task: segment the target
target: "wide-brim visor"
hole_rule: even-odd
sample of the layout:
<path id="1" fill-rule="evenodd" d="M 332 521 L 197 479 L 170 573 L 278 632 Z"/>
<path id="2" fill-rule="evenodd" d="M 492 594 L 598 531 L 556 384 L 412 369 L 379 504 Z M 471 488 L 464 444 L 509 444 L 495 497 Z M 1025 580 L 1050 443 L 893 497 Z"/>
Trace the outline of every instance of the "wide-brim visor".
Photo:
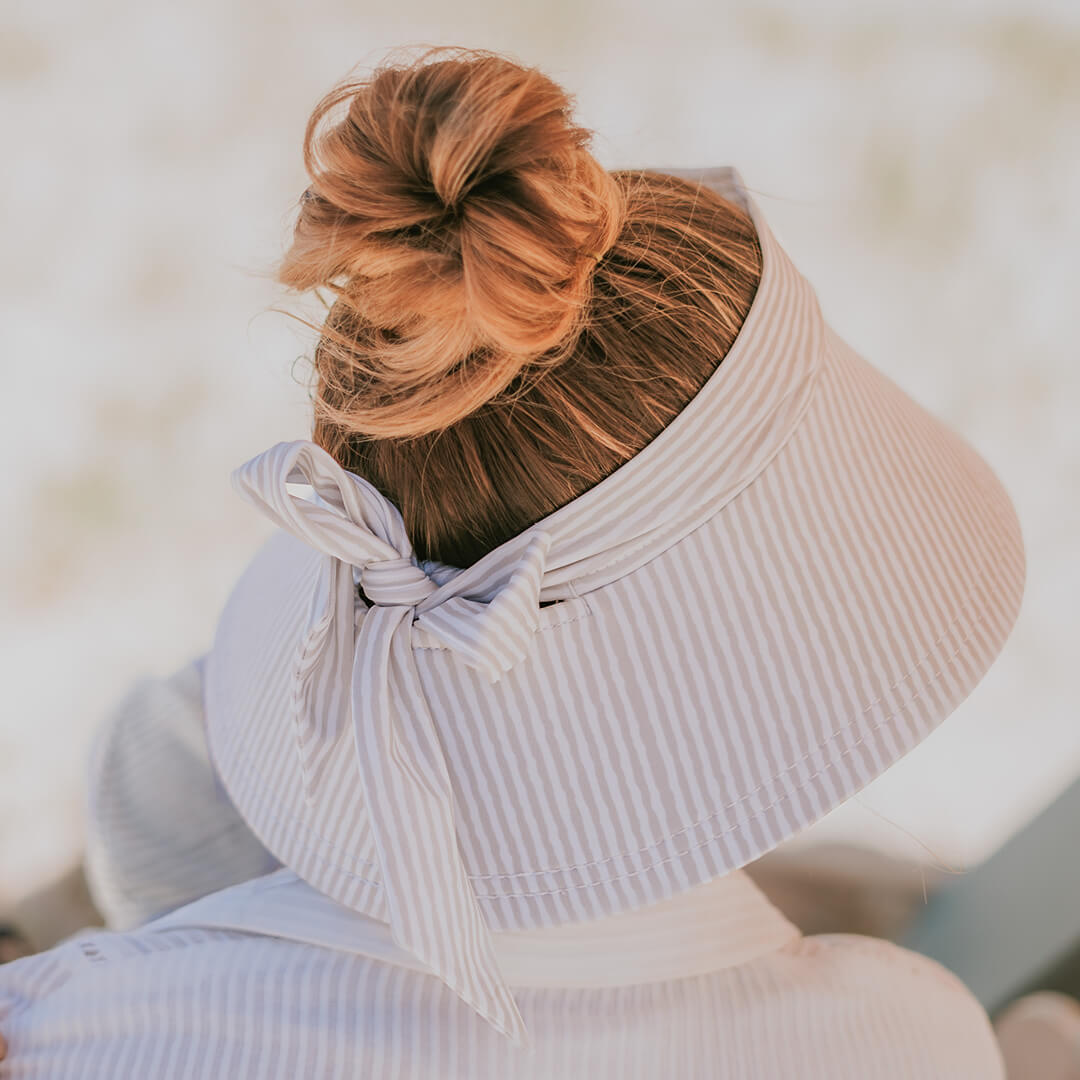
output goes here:
<path id="1" fill-rule="evenodd" d="M 715 788 L 730 793 L 704 824 L 685 834 L 687 845 L 703 843 L 697 829 L 731 841 L 725 860 L 740 866 L 825 815 L 908 752 L 955 709 L 976 686 L 1002 648 L 1019 612 L 1025 577 L 1024 548 L 1014 507 L 998 479 L 976 451 L 826 327 L 811 400 L 792 434 L 766 468 L 719 513 L 658 559 L 653 572 L 682 580 L 687 614 L 709 624 L 709 640 L 672 630 L 670 640 L 698 647 L 697 664 L 711 672 L 710 691 L 726 704 L 712 719 L 722 727 L 727 776 Z"/>
<path id="2" fill-rule="evenodd" d="M 592 766 L 597 803 L 618 806 L 614 829 L 622 835 L 594 859 L 554 860 L 533 872 L 481 876 L 495 922 L 508 909 L 529 908 L 528 921 L 557 922 L 572 916 L 577 896 L 592 916 L 657 899 L 751 861 L 827 814 L 906 754 L 950 714 L 978 684 L 1004 645 L 1020 609 L 1026 562 L 1019 523 L 1008 493 L 977 451 L 852 348 L 822 317 L 812 290 L 791 264 L 735 170 L 717 168 L 696 175 L 751 210 L 766 257 L 762 286 L 735 346 L 690 406 L 641 454 L 571 506 L 571 531 L 586 538 L 595 518 L 612 539 L 612 555 L 573 584 L 592 617 L 565 629 L 561 665 L 594 701 L 561 689 L 536 712 L 588 714 L 602 760 Z M 570 782 L 564 792 L 588 814 L 587 785 Z M 632 521 L 640 506 L 660 523 L 650 532 Z M 586 510 L 622 502 L 622 515 Z"/>
<path id="3" fill-rule="evenodd" d="M 697 396 L 649 445 L 604 480 L 463 571 L 415 562 L 399 512 L 367 482 L 306 441 L 273 446 L 234 474 L 242 490 L 283 528 L 243 575 L 224 611 L 207 667 L 207 726 L 215 766 L 240 812 L 274 855 L 317 889 L 419 941 L 432 969 L 506 1031 L 519 1027 L 482 945 L 485 933 L 592 919 L 658 901 L 751 861 L 830 812 L 921 741 L 972 691 L 1002 648 L 1018 614 L 1026 571 L 1020 528 L 1008 494 L 978 453 L 857 353 L 824 321 L 813 290 L 786 256 L 734 170 L 704 170 L 697 178 L 743 203 L 754 219 L 764 255 L 761 284 L 734 344 Z M 287 488 L 298 479 L 312 484 L 320 501 L 300 500 Z M 372 608 L 353 596 L 354 571 Z"/>

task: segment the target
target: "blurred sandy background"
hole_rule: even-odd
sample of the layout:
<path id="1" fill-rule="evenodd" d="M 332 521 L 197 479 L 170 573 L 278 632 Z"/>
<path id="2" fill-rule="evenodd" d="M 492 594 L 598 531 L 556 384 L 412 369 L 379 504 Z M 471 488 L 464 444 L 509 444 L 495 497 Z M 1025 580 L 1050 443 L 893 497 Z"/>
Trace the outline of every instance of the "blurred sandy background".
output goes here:
<path id="1" fill-rule="evenodd" d="M 737 165 L 840 332 L 921 401 L 967 435 L 999 472 L 1018 504 L 1028 546 L 1029 580 L 1022 619 L 996 668 L 952 720 L 909 758 L 814 831 L 919 855 L 919 842 L 955 866 L 985 857 L 1080 771 L 1076 644 L 1080 591 L 1080 439 L 1076 319 L 1080 286 L 1080 6 L 1070 0 L 732 3 L 551 2 L 529 6 L 498 3 L 191 0 L 184 5 L 112 0 L 70 3 L 5 6 L 0 17 L 0 310 L 2 485 L 2 708 L 0 712 L 0 903 L 58 870 L 80 849 L 82 761 L 92 728 L 139 674 L 165 674 L 207 648 L 221 603 L 266 528 L 229 487 L 229 470 L 274 441 L 308 435 L 303 359 L 311 338 L 270 306 L 283 300 L 265 275 L 283 244 L 293 203 L 306 184 L 299 159 L 303 123 L 319 95 L 354 65 L 375 63 L 389 46 L 427 42 L 492 47 L 539 65 L 578 94 L 580 119 L 598 132 L 596 153 L 609 166 Z"/>

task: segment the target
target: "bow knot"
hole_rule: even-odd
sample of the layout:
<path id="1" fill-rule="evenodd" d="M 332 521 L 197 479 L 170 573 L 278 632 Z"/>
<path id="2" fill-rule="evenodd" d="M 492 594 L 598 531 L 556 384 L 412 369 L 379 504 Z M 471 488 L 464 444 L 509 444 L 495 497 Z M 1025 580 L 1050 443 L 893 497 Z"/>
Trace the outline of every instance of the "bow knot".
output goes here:
<path id="1" fill-rule="evenodd" d="M 360 584 L 364 594 L 370 603 L 379 606 L 416 606 L 436 591 L 437 586 L 410 558 L 399 557 L 394 559 L 384 559 L 368 562 L 362 568 L 360 574 Z"/>
<path id="2" fill-rule="evenodd" d="M 524 1023 L 496 962 L 493 943 L 461 856 L 455 824 L 453 788 L 437 725 L 422 685 L 413 648 L 413 620 L 475 672 L 494 681 L 524 657 L 531 645 L 550 536 L 524 534 L 492 572 L 478 565 L 437 585 L 416 563 L 400 512 L 366 480 L 342 468 L 327 451 L 308 441 L 277 444 L 233 472 L 234 486 L 277 524 L 325 555 L 294 668 L 293 709 L 300 769 L 310 803 L 327 780 L 328 764 L 348 750 L 342 736 L 351 729 L 355 770 L 379 865 L 379 879 L 392 936 L 498 1028 L 519 1043 L 528 1042 Z M 354 569 L 371 607 L 356 619 Z M 310 483 L 317 499 L 302 499 L 287 490 L 290 483 Z"/>

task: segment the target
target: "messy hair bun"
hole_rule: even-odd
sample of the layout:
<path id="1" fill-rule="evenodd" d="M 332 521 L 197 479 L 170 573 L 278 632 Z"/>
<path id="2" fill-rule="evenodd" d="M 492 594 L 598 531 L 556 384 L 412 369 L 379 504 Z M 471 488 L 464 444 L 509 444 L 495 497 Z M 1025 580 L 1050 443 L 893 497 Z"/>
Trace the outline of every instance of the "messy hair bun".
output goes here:
<path id="1" fill-rule="evenodd" d="M 761 252 L 748 213 L 709 187 L 648 170 L 604 171 L 588 151 L 588 133 L 571 120 L 569 96 L 541 72 L 490 53 L 439 49 L 401 63 L 385 62 L 367 78 L 344 83 L 319 103 L 308 126 L 303 150 L 311 179 L 279 277 L 290 287 L 330 291 L 333 298 L 314 353 L 313 439 L 349 470 L 367 479 L 400 508 L 417 557 L 464 567 L 599 482 L 651 441 L 675 417 L 719 365 L 747 315 L 760 278 Z"/>
<path id="2" fill-rule="evenodd" d="M 337 296 L 317 361 L 320 378 L 347 382 L 348 424 L 358 433 L 381 437 L 415 436 L 448 427 L 503 391 L 529 361 L 556 362 L 579 330 L 596 260 L 619 234 L 624 210 L 620 187 L 588 152 L 589 132 L 571 121 L 569 95 L 544 74 L 493 54 L 452 50 L 449 58 L 378 68 L 371 77 L 338 86 L 317 105 L 306 130 L 304 155 L 311 182 L 300 207 L 293 243 L 279 270 L 280 281 L 296 289 L 327 288 Z M 316 402 L 325 419 L 343 421 L 328 398 Z M 326 126 L 342 105 L 345 114 Z"/>

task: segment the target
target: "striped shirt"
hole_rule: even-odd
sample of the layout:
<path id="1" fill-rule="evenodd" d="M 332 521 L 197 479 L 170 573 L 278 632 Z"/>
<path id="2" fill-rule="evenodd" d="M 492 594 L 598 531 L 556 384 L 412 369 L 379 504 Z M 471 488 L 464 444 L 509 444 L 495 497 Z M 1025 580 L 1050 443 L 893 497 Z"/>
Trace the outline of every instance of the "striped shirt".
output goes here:
<path id="1" fill-rule="evenodd" d="M 873 939 L 844 935 L 803 938 L 739 870 L 654 905 L 594 922 L 494 934 L 498 959 L 531 1034 L 531 1047 L 514 1047 L 394 941 L 388 926 L 340 905 L 282 867 L 235 885 L 238 876 L 268 856 L 219 793 L 203 745 L 198 663 L 168 679 L 140 681 L 119 705 L 98 736 L 90 770 L 91 873 L 96 895 L 113 926 L 159 916 L 136 930 L 84 933 L 46 953 L 0 967 L 0 1027 L 11 1047 L 0 1073 L 4 1080 L 347 1080 L 578 1080 L 833 1080 L 1001 1078 L 1002 1064 L 985 1014 L 956 978 L 929 960 Z"/>
<path id="2" fill-rule="evenodd" d="M 0 1025 L 11 1046 L 0 1073 L 6 1080 L 407 1080 L 935 1080 L 1002 1080 L 1004 1073 L 987 1017 L 954 977 L 926 959 L 869 939 L 850 936 L 778 940 L 776 918 L 762 898 L 730 896 L 735 871 L 716 900 L 733 902 L 726 911 L 710 901 L 689 924 L 715 970 L 685 977 L 640 980 L 655 952 L 669 964 L 679 930 L 686 928 L 688 892 L 657 920 L 627 914 L 625 933 L 560 940 L 560 928 L 523 933 L 517 946 L 495 941 L 532 1039 L 523 1049 L 502 1037 L 434 976 L 378 954 L 390 933 L 371 934 L 364 918 L 304 889 L 281 910 L 261 901 L 275 897 L 272 875 L 261 897 L 242 884 L 237 894 L 216 896 L 218 911 L 182 913 L 134 932 L 86 936 L 0 970 Z M 604 977 L 637 957 L 635 983 L 590 986 L 590 971 Z M 723 948 L 742 960 L 726 964 Z M 756 934 L 757 956 L 745 950 Z"/>

